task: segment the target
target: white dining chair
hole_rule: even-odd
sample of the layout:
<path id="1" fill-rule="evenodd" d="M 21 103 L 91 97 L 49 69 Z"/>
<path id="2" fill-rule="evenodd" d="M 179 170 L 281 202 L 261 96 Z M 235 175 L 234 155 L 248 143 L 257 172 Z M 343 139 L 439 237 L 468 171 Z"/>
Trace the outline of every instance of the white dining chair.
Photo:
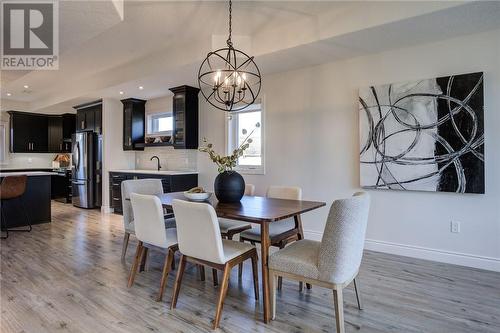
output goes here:
<path id="1" fill-rule="evenodd" d="M 177 224 L 179 250 L 182 255 L 180 261 L 172 298 L 171 308 L 175 309 L 180 289 L 184 270 L 187 262 L 204 265 L 223 271 L 223 278 L 221 282 L 217 304 L 216 313 L 213 323 L 214 330 L 219 326 L 223 305 L 227 292 L 229 278 L 231 270 L 234 266 L 248 259 L 252 260 L 254 289 L 255 299 L 258 300 L 259 293 L 258 288 L 257 252 L 255 247 L 249 244 L 223 239 L 220 233 L 219 224 L 216 213 L 213 207 L 206 203 L 197 203 L 180 200 L 174 200 L 172 205 Z"/>
<path id="2" fill-rule="evenodd" d="M 220 231 L 223 237 L 227 239 L 232 240 L 234 236 L 248 229 L 252 229 L 252 225 L 250 223 L 246 222 L 239 221 L 221 218 L 219 222 Z M 253 196 L 255 191 L 255 186 L 252 184 L 245 184 L 245 189 L 244 196 Z"/>
<path id="3" fill-rule="evenodd" d="M 321 242 L 310 240 L 299 240 L 269 256 L 269 271 L 271 295 L 272 319 L 276 317 L 276 277 L 282 277 L 299 281 L 303 281 L 333 290 L 337 333 L 344 333 L 343 302 L 343 289 L 353 281 L 359 310 L 362 310 L 356 279 L 362 259 L 370 202 L 368 193 L 358 192 L 351 198 L 334 201 L 329 213 Z"/>
<path id="4" fill-rule="evenodd" d="M 270 223 L 269 228 L 270 244 L 281 249 L 285 247 L 291 241 L 303 239 L 303 232 L 300 217 L 298 219 L 299 224 L 292 217 L 281 221 Z M 300 187 L 290 186 L 269 186 L 266 197 L 270 198 L 296 200 L 302 200 L 302 190 Z M 260 243 L 261 239 L 261 235 L 260 226 L 256 226 L 251 229 L 241 232 L 240 237 L 240 242 L 250 242 L 251 244 Z M 239 265 L 239 279 L 242 275 L 243 265 Z M 281 291 L 282 283 L 280 278 L 278 284 L 278 289 Z M 299 289 L 302 290 L 302 281 L 299 284 Z M 307 288 L 311 288 L 309 284 Z"/>
<path id="5" fill-rule="evenodd" d="M 171 269 L 175 253 L 178 249 L 177 240 L 177 233 L 175 228 L 165 228 L 163 210 L 161 202 L 157 196 L 132 193 L 130 197 L 131 204 L 134 211 L 135 236 L 139 240 L 133 264 L 131 268 L 128 284 L 129 289 L 133 285 L 139 264 L 145 254 L 145 249 L 153 246 L 167 251 L 164 263 L 159 293 L 156 301 L 161 301 L 167 281 L 168 275 Z"/>
<path id="6" fill-rule="evenodd" d="M 122 204 L 124 229 L 124 237 L 121 256 L 122 261 L 124 261 L 126 254 L 130 236 L 135 234 L 134 219 L 134 214 L 130 200 L 131 193 L 135 193 L 149 195 L 158 195 L 164 193 L 162 183 L 160 179 L 136 179 L 132 180 L 126 180 L 121 183 Z M 175 219 L 171 218 L 167 218 L 164 223 L 166 228 L 175 228 Z M 147 257 L 147 253 L 145 257 Z"/>

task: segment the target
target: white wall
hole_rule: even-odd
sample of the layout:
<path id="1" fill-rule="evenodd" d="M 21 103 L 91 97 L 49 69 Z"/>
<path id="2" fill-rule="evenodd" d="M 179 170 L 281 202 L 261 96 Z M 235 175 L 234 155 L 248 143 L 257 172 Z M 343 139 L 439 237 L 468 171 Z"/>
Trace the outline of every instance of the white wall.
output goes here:
<path id="1" fill-rule="evenodd" d="M 135 155 L 133 151 L 123 151 L 123 105 L 118 99 L 105 98 L 107 99 L 103 99 L 102 123 L 103 155 L 103 176 L 102 185 L 103 183 L 102 194 L 103 198 L 102 207 L 103 211 L 109 211 L 110 204 L 109 199 L 109 171 L 115 169 L 133 169 L 135 165 L 134 160 Z"/>
<path id="2" fill-rule="evenodd" d="M 246 181 L 256 185 L 258 195 L 263 195 L 269 184 L 286 184 L 302 186 L 304 199 L 327 201 L 328 206 L 334 199 L 349 196 L 359 188 L 358 88 L 372 85 L 480 71 L 484 71 L 485 117 L 486 195 L 389 191 L 385 190 L 371 191 L 372 205 L 367 235 L 367 248 L 377 250 L 500 271 L 500 132 L 500 29 L 489 32 L 456 38 L 440 42 L 386 52 L 263 77 L 263 91 L 266 101 L 266 152 L 267 156 L 266 175 L 245 175 Z M 224 113 L 210 108 L 202 100 L 201 106 L 200 136 L 209 138 L 221 152 L 224 147 Z M 303 215 L 304 227 L 307 237 L 317 239 L 321 237 L 328 208 Z M 217 171 L 207 157 L 199 155 L 200 185 L 211 188 Z M 461 234 L 450 233 L 450 220 L 461 221 Z"/>

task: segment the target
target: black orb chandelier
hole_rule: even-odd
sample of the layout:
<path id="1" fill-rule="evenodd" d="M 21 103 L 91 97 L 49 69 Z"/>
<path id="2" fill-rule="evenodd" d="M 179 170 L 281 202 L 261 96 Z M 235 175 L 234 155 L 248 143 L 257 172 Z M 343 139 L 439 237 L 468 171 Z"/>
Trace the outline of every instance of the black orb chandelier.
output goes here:
<path id="1" fill-rule="evenodd" d="M 227 47 L 219 49 L 209 53 L 202 63 L 198 73 L 198 83 L 201 91 L 207 102 L 218 109 L 226 111 L 239 111 L 244 109 L 255 102 L 261 88 L 261 75 L 259 69 L 254 61 L 254 58 L 239 50 L 234 48 L 231 38 L 232 36 L 232 1 L 229 0 L 229 33 L 227 41 Z"/>

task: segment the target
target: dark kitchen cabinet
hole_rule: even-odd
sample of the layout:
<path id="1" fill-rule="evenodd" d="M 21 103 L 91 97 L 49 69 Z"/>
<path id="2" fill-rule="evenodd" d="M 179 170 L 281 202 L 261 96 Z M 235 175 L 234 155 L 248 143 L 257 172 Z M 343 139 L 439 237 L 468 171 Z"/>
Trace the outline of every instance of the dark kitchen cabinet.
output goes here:
<path id="1" fill-rule="evenodd" d="M 62 115 L 48 115 L 48 151 L 51 152 L 58 153 L 71 152 L 71 138 L 75 131 L 75 114 L 64 114 Z"/>
<path id="2" fill-rule="evenodd" d="M 174 148 L 189 149 L 197 149 L 199 141 L 198 136 L 198 122 L 199 118 L 198 105 L 198 97 L 199 89 L 194 87 L 184 85 L 169 89 L 174 93 L 173 102 L 173 116 L 174 120 L 173 129 L 173 142 Z"/>
<path id="3" fill-rule="evenodd" d="M 145 128 L 145 108 L 146 100 L 132 98 L 122 100 L 123 106 L 123 150 L 144 150 L 144 146 L 138 146 L 138 144 L 144 144 Z"/>
<path id="4" fill-rule="evenodd" d="M 75 115 L 71 114 L 55 115 L 51 115 L 13 111 L 8 111 L 10 118 L 10 151 L 13 153 L 48 153 L 70 152 L 71 148 L 71 135 L 74 131 Z"/>
<path id="5" fill-rule="evenodd" d="M 110 193 L 110 205 L 114 210 L 115 213 L 119 214 L 123 214 L 122 201 L 123 199 L 121 195 L 121 183 L 126 180 L 133 179 L 159 179 L 161 180 L 164 193 L 184 191 L 188 190 L 194 187 L 198 186 L 198 175 L 195 173 L 191 174 L 173 175 L 151 174 L 134 173 L 114 172 L 110 172 L 110 181 L 109 185 Z"/>
<path id="6" fill-rule="evenodd" d="M 48 152 L 48 119 L 46 115 L 32 113 L 13 111 L 8 111 L 10 118 L 10 152 L 14 153 L 37 152 Z"/>
<path id="7" fill-rule="evenodd" d="M 93 131 L 100 134 L 102 133 L 102 100 L 92 102 L 79 105 L 72 107 L 77 110 L 76 121 L 76 132 L 87 131 Z"/>

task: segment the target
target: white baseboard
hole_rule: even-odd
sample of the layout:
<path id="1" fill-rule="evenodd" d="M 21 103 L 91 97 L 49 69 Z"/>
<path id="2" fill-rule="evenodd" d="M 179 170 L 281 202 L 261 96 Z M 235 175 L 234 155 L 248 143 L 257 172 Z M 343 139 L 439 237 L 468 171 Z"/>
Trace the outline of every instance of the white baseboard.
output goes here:
<path id="1" fill-rule="evenodd" d="M 114 209 L 109 206 L 101 206 L 101 212 L 109 214 L 114 212 Z"/>
<path id="2" fill-rule="evenodd" d="M 495 258 L 468 254 L 456 252 L 422 247 L 375 240 L 371 239 L 366 239 L 365 244 L 365 249 L 380 252 L 416 258 L 464 266 L 500 272 L 500 258 Z M 322 237 L 322 233 L 314 231 L 306 230 L 304 232 L 306 238 L 320 241 Z"/>

